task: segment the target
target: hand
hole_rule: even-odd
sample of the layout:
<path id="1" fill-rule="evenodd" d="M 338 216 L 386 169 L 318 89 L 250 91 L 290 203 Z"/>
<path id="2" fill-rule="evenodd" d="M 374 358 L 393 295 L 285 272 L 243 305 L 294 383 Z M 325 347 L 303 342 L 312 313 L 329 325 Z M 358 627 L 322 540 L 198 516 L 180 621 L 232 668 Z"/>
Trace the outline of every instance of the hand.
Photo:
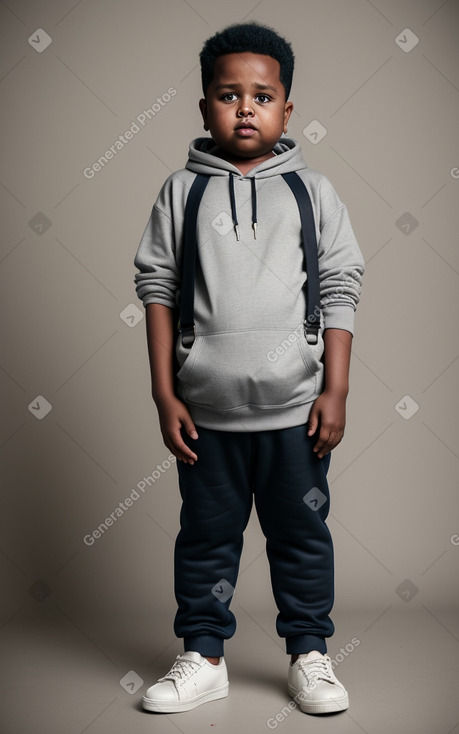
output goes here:
<path id="1" fill-rule="evenodd" d="M 310 412 L 308 423 L 308 436 L 312 436 L 319 428 L 318 438 L 312 450 L 321 458 L 328 453 L 339 444 L 344 434 L 345 422 L 345 405 L 346 397 L 337 393 L 329 392 L 325 390 L 314 402 Z"/>
<path id="2" fill-rule="evenodd" d="M 164 443 L 169 450 L 174 454 L 179 461 L 193 465 L 198 457 L 184 442 L 181 433 L 182 426 L 191 439 L 197 439 L 198 435 L 195 427 L 188 410 L 184 403 L 174 397 L 172 397 L 164 401 L 157 402 L 157 406 L 161 430 Z"/>

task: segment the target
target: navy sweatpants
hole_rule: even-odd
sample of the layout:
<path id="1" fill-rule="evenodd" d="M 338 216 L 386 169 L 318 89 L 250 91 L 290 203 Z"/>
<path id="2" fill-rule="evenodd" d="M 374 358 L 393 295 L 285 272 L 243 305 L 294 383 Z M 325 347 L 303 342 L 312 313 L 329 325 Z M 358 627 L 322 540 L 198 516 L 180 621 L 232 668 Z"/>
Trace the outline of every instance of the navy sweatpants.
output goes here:
<path id="1" fill-rule="evenodd" d="M 280 430 L 253 432 L 228 432 L 209 430 L 197 425 L 198 439 L 183 438 L 199 457 L 194 465 L 177 462 L 182 503 L 179 532 L 175 546 L 175 593 L 178 607 L 174 623 L 175 635 L 184 638 L 184 650 L 199 651 L 203 656 L 223 656 L 224 640 L 232 637 L 236 628 L 236 619 L 230 610 L 231 596 L 237 580 L 244 531 L 248 522 L 254 498 L 260 525 L 265 536 L 274 598 L 279 612 L 276 622 L 277 634 L 286 640 L 286 652 L 290 654 L 308 652 L 314 648 L 324 654 L 327 650 L 325 639 L 334 633 L 334 626 L 329 616 L 334 600 L 334 569 L 332 540 L 326 521 L 329 510 L 329 491 L 326 477 L 330 461 L 330 453 L 320 460 L 312 449 L 317 438 L 307 437 L 307 427 L 304 425 Z"/>

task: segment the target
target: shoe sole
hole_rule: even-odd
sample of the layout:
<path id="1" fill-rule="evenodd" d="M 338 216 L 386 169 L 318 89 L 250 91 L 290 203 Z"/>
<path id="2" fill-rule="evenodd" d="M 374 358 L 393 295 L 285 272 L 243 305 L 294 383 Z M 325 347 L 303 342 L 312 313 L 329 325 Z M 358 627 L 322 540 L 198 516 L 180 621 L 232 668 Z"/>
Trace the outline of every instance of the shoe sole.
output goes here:
<path id="1" fill-rule="evenodd" d="M 228 696 L 229 682 L 222 686 L 209 692 L 202 693 L 190 700 L 172 702 L 156 701 L 143 696 L 142 701 L 142 707 L 147 711 L 162 713 L 177 713 L 191 710 L 205 703 L 215 700 L 223 698 Z"/>
<path id="2" fill-rule="evenodd" d="M 288 688 L 289 694 L 294 698 L 302 712 L 310 714 L 316 714 L 340 712 L 349 708 L 349 698 L 347 693 L 338 698 L 334 698 L 327 702 L 313 703 L 309 703 L 299 700 L 298 697 L 299 692 L 293 687 L 289 685 Z"/>

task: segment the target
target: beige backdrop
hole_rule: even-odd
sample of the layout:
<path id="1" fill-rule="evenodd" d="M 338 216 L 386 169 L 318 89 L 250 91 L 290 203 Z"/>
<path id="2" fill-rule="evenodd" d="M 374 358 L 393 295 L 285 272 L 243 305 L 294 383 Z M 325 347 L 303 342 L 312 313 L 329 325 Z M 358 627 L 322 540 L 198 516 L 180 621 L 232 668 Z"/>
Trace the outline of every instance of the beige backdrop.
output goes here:
<path id="1" fill-rule="evenodd" d="M 1 606 L 0 646 L 16 631 L 35 625 L 64 625 L 73 639 L 72 655 L 81 645 L 125 673 L 135 665 L 140 676 L 160 651 L 181 649 L 174 639 L 173 552 L 180 507 L 175 467 L 162 443 L 150 390 L 143 307 L 135 295 L 133 258 L 159 188 L 170 172 L 185 165 L 189 140 L 204 133 L 198 109 L 200 86 L 198 54 L 205 39 L 228 23 L 254 18 L 274 27 L 291 41 L 297 58 L 289 134 L 301 143 L 307 164 L 328 176 L 348 208 L 367 266 L 356 324 L 346 436 L 332 457 L 330 528 L 334 537 L 336 560 L 335 622 L 344 612 L 361 615 L 339 640 L 344 643 L 400 613 L 421 613 L 432 633 L 442 628 L 450 643 L 457 646 L 459 626 L 444 615 L 458 604 L 459 517 L 458 484 L 458 358 L 459 60 L 457 0 L 262 0 L 258 2 L 209 0 L 127 1 L 91 0 L 12 0 L 0 4 L 1 46 L 2 141 L 0 202 L 3 228 L 0 286 L 3 299 L 1 460 L 3 468 L 0 556 L 4 593 Z M 275 613 L 262 534 L 254 511 L 247 530 L 238 585 L 233 602 L 242 635 L 248 622 L 263 628 L 267 642 L 283 647 L 274 630 Z M 98 536 L 97 529 L 118 507 L 118 513 Z"/>

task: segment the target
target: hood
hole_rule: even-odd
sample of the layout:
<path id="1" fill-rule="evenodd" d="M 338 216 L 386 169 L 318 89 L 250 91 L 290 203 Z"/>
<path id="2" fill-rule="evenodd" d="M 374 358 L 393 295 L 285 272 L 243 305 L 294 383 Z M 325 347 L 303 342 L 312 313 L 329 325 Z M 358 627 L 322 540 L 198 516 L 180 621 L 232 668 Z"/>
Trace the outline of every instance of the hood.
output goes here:
<path id="1" fill-rule="evenodd" d="M 238 241 L 240 238 L 235 194 L 234 190 L 234 177 L 242 177 L 251 181 L 252 214 L 252 227 L 254 236 L 256 240 L 257 226 L 257 197 L 256 180 L 260 180 L 307 168 L 299 144 L 291 138 L 282 137 L 273 149 L 275 155 L 252 169 L 243 176 L 239 169 L 235 166 L 217 155 L 218 147 L 213 139 L 208 137 L 201 137 L 194 140 L 190 143 L 188 160 L 186 164 L 187 169 L 199 174 L 228 177 L 229 185 L 229 192 L 234 232 Z"/>
<path id="2" fill-rule="evenodd" d="M 255 167 L 246 174 L 245 178 L 255 177 L 261 179 L 289 172 L 307 168 L 300 146 L 295 140 L 283 136 L 272 150 L 276 155 Z M 186 168 L 197 173 L 218 176 L 228 176 L 230 172 L 236 175 L 243 176 L 238 168 L 217 155 L 218 147 L 212 138 L 202 137 L 194 140 L 190 143 L 188 160 L 186 164 Z"/>

